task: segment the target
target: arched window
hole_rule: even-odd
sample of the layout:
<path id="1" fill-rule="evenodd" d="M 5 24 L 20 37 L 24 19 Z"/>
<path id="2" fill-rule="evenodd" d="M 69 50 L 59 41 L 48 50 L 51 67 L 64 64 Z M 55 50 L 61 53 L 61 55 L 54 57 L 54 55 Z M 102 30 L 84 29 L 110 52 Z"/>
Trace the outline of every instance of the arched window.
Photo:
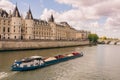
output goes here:
<path id="1" fill-rule="evenodd" d="M 6 18 L 6 14 L 4 14 L 3 17 Z"/>

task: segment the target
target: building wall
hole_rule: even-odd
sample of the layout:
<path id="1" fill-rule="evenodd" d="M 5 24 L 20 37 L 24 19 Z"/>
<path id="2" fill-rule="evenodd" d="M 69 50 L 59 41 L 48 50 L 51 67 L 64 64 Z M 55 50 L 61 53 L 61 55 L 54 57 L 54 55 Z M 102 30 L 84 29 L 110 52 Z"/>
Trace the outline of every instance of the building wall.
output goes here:
<path id="1" fill-rule="evenodd" d="M 57 39 L 57 35 L 56 32 L 57 34 L 56 24 L 52 22 L 50 22 L 48 23 L 51 28 L 51 40 L 56 40 Z"/>
<path id="2" fill-rule="evenodd" d="M 24 25 L 23 25 L 25 30 L 24 34 L 25 32 L 24 39 L 29 40 L 34 39 L 34 21 L 30 19 L 26 19 Z"/>
<path id="3" fill-rule="evenodd" d="M 11 19 L 10 32 L 10 39 L 15 40 L 20 40 L 21 38 L 21 32 L 22 22 L 21 18 L 17 17 L 12 17 Z"/>
<path id="4" fill-rule="evenodd" d="M 9 39 L 10 37 L 10 19 L 8 18 L 2 18 L 1 16 L 0 21 L 0 39 Z"/>
<path id="5" fill-rule="evenodd" d="M 51 28 L 47 22 L 43 21 L 35 21 L 37 22 L 33 22 L 35 23 L 34 32 L 34 36 L 35 38 L 34 39 L 46 40 L 50 40 L 52 36 L 51 32 L 52 34 Z"/>

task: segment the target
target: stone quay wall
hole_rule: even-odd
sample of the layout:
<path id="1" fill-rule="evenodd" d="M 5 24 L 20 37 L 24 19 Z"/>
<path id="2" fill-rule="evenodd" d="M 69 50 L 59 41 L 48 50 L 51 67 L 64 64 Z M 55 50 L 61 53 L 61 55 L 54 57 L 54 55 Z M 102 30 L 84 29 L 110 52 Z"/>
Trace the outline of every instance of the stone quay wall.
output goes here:
<path id="1" fill-rule="evenodd" d="M 6 50 L 18 50 L 33 49 L 37 49 L 48 48 L 52 48 L 63 47 L 76 46 L 89 45 L 89 41 L 0 41 L 0 48 L 1 52 L 3 49 L 3 51 Z"/>

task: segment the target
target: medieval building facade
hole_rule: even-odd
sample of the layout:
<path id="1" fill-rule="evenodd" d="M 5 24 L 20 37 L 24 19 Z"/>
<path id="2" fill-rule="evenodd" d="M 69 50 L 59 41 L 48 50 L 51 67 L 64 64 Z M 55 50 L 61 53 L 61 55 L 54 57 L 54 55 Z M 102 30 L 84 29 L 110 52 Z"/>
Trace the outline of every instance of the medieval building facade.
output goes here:
<path id="1" fill-rule="evenodd" d="M 55 23 L 53 15 L 52 14 L 48 21 L 41 20 L 37 19 L 34 19 L 30 8 L 29 9 L 25 18 L 23 18 L 20 14 L 18 9 L 17 6 L 16 6 L 12 14 L 11 13 L 10 11 L 9 15 L 5 10 L 1 9 L 0 10 L 0 40 L 76 40 L 87 39 L 88 35 L 91 32 L 84 31 L 80 31 L 76 30 L 70 26 L 67 22 L 60 22 L 59 24 Z"/>

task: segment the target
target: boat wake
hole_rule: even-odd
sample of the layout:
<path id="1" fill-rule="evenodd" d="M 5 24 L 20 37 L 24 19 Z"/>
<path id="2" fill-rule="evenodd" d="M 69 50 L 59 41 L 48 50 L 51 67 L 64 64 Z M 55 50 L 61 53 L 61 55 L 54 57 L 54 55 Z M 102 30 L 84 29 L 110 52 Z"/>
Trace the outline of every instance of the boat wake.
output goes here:
<path id="1" fill-rule="evenodd" d="M 4 78 L 9 77 L 17 73 L 18 72 L 8 72 L 10 73 L 4 72 L 0 72 L 0 80 L 2 80 Z"/>

